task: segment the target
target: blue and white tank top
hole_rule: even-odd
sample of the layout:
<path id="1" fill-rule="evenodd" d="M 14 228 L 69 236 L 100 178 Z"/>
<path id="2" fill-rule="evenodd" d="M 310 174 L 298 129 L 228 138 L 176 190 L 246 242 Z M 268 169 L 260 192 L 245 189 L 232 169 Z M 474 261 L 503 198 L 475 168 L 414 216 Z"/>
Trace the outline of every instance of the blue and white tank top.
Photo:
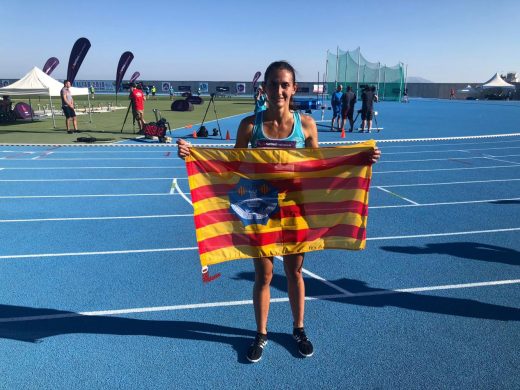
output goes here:
<path id="1" fill-rule="evenodd" d="M 252 148 L 305 148 L 305 136 L 302 127 L 300 114 L 297 112 L 293 112 L 294 122 L 293 128 L 291 133 L 288 137 L 281 139 L 274 139 L 266 136 L 263 130 L 263 111 L 261 111 L 256 114 L 252 137 L 250 141 Z"/>

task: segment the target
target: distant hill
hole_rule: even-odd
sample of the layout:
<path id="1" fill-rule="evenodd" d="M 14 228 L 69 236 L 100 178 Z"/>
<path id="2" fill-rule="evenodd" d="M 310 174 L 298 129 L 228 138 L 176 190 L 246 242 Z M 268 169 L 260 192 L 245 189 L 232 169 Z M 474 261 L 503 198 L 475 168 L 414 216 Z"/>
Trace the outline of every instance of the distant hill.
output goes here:
<path id="1" fill-rule="evenodd" d="M 421 77 L 412 76 L 408 76 L 410 77 L 407 77 L 407 83 L 433 83 L 433 81 L 425 79 Z"/>

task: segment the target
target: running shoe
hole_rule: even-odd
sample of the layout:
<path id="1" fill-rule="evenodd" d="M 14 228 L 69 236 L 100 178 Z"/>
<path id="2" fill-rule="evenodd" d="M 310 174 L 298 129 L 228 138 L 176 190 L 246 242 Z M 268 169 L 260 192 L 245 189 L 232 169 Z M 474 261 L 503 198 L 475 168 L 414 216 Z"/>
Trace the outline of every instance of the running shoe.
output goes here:
<path id="1" fill-rule="evenodd" d="M 301 328 L 294 328 L 293 333 L 293 337 L 297 342 L 298 350 L 301 355 L 305 357 L 309 357 L 313 355 L 313 345 L 306 335 L 304 328 L 303 327 Z"/>
<path id="2" fill-rule="evenodd" d="M 257 333 L 255 338 L 247 352 L 247 358 L 249 362 L 255 363 L 261 360 L 264 348 L 267 344 L 268 340 L 266 334 Z"/>

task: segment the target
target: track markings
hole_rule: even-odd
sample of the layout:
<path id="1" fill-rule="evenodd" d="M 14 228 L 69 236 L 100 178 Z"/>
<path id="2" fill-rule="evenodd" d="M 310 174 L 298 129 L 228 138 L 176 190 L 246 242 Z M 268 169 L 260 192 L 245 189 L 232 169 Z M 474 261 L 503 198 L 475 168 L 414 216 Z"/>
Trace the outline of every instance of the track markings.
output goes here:
<path id="1" fill-rule="evenodd" d="M 87 311 L 81 312 L 65 312 L 54 314 L 0 318 L 0 323 L 20 322 L 50 320 L 88 316 L 110 316 L 145 313 L 200 309 L 222 307 L 252 305 L 253 300 L 236 300 L 234 301 L 226 301 L 203 303 L 165 306 L 133 308 L 110 310 Z M 511 285 L 520 283 L 520 279 L 512 279 L 510 280 L 499 280 L 450 285 L 444 285 L 417 287 L 398 289 L 379 290 L 355 293 L 309 296 L 305 297 L 305 301 L 314 301 L 338 299 L 353 299 L 362 297 L 401 294 L 423 292 L 472 288 Z M 274 303 L 289 302 L 288 296 L 280 298 L 272 298 L 269 302 Z"/>
<path id="2" fill-rule="evenodd" d="M 198 247 L 159 248 L 146 249 L 124 250 L 104 251 L 82 252 L 52 253 L 29 254 L 9 255 L 4 255 L 0 256 L 0 259 L 21 259 L 38 258 L 61 257 L 89 256 L 106 255 L 114 255 L 140 253 L 168 252 L 187 251 L 191 251 L 198 250 Z M 440 233 L 417 234 L 411 235 L 376 237 L 368 237 L 366 241 L 391 240 L 396 240 L 422 238 L 443 237 L 465 235 L 488 234 L 510 232 L 520 231 L 520 227 L 513 227 L 515 228 L 491 229 L 487 230 L 467 231 Z"/>
<path id="3" fill-rule="evenodd" d="M 394 196 L 398 198 L 406 201 L 412 204 L 417 206 L 420 205 L 420 204 L 410 199 L 400 195 L 385 188 L 380 186 L 376 186 L 375 188 L 377 188 L 382 191 Z"/>

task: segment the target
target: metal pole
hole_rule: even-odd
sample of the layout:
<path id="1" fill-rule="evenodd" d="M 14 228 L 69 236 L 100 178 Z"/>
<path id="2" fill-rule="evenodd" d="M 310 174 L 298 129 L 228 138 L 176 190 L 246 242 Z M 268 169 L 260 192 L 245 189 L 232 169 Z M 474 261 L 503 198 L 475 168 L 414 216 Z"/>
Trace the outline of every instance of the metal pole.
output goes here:
<path id="1" fill-rule="evenodd" d="M 52 102 L 51 94 L 50 91 L 50 87 L 49 90 L 49 97 L 51 113 L 52 118 L 53 122 L 53 128 L 57 128 L 56 127 L 54 112 Z"/>
<path id="2" fill-rule="evenodd" d="M 383 101 L 386 94 L 386 64 L 384 67 L 384 72 L 383 89 L 384 93 L 383 94 Z"/>
<path id="3" fill-rule="evenodd" d="M 88 92 L 87 96 L 88 100 L 89 114 L 89 123 L 92 123 L 91 116 L 91 106 L 89 94 L 90 95 Z"/>
<path id="4" fill-rule="evenodd" d="M 403 63 L 399 62 L 400 76 L 400 81 L 399 96 L 399 100 L 397 101 L 401 102 L 403 89 L 403 79 L 402 64 Z"/>
<path id="5" fill-rule="evenodd" d="M 335 88 L 338 82 L 339 74 L 338 76 L 339 68 L 339 46 L 337 46 L 336 64 L 336 69 L 335 82 L 335 86 L 334 86 Z"/>
<path id="6" fill-rule="evenodd" d="M 356 90 L 356 95 L 359 96 L 359 85 L 360 67 L 360 47 L 358 47 L 358 69 L 357 73 Z"/>
<path id="7" fill-rule="evenodd" d="M 380 73 L 381 65 L 379 61 L 378 64 L 378 70 L 377 85 L 377 91 L 379 95 L 379 91 L 380 77 Z"/>

